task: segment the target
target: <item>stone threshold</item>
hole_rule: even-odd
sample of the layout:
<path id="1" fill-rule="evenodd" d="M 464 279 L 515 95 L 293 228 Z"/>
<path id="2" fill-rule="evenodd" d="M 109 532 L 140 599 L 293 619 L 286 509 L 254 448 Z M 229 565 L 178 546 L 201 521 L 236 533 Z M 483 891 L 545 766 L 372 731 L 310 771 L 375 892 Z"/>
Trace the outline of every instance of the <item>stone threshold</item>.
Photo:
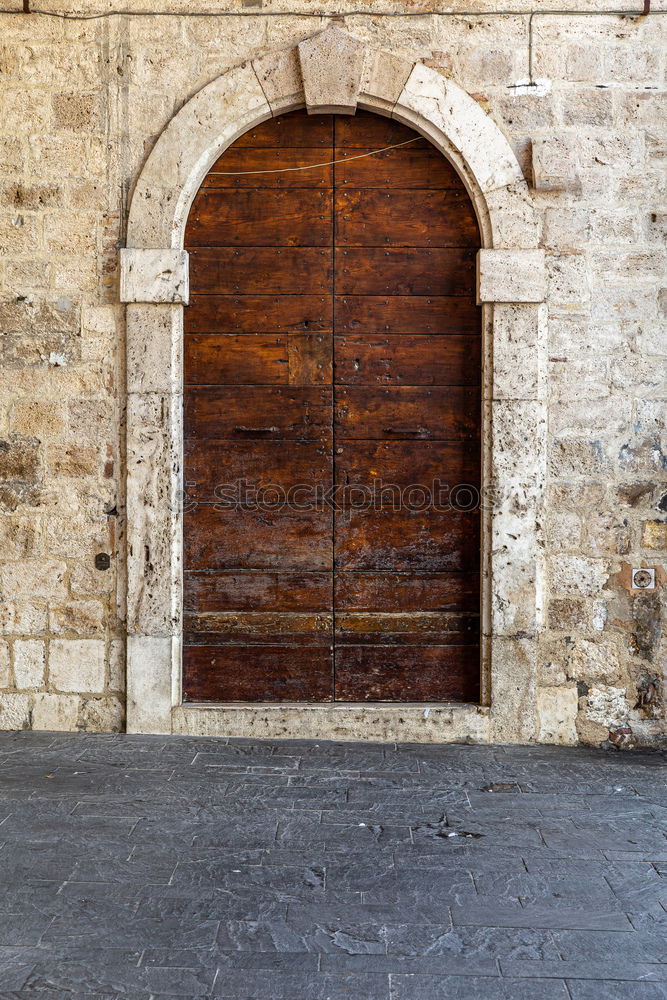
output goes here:
<path id="1" fill-rule="evenodd" d="M 456 703 L 422 704 L 365 704 L 339 703 L 321 704 L 305 703 L 204 705 L 195 703 L 173 707 L 172 712 L 172 733 L 195 736 L 246 737 L 281 739 L 312 739 L 352 741 L 434 743 L 462 742 L 485 743 L 489 741 L 489 706 Z"/>

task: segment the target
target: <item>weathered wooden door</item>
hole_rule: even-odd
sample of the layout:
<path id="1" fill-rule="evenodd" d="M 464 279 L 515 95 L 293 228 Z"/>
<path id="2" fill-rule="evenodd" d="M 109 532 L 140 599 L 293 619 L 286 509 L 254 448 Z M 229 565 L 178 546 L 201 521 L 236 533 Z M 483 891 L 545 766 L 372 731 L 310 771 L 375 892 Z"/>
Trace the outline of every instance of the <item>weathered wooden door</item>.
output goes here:
<path id="1" fill-rule="evenodd" d="M 213 166 L 193 203 L 185 238 L 191 257 L 192 301 L 185 314 L 185 455 L 183 692 L 185 701 L 476 701 L 479 695 L 479 535 L 481 322 L 474 294 L 474 269 L 479 233 L 471 202 L 456 172 L 431 145 L 397 122 L 370 114 L 309 116 L 299 111 L 270 121 L 243 135 Z"/>

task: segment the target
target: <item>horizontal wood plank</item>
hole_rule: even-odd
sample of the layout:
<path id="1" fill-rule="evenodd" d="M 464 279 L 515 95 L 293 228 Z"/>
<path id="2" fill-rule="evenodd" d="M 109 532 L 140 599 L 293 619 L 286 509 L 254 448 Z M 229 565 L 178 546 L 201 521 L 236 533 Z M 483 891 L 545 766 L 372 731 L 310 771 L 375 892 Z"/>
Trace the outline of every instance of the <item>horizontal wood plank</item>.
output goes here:
<path id="1" fill-rule="evenodd" d="M 254 645 L 238 646 L 185 646 L 183 652 L 183 693 L 185 702 L 246 702 L 333 701 L 333 657 L 330 649 L 307 646 Z"/>
<path id="2" fill-rule="evenodd" d="M 399 702 L 476 701 L 479 697 L 479 649 L 473 645 L 455 646 L 342 646 L 336 649 L 335 696 L 337 700 L 357 702 Z"/>
<path id="3" fill-rule="evenodd" d="M 394 119 L 364 111 L 357 110 L 356 115 L 334 115 L 334 142 L 336 147 L 350 148 L 375 149 L 409 140 L 416 140 L 410 148 L 419 148 L 427 150 L 433 147 L 413 130 Z"/>
<path id="4" fill-rule="evenodd" d="M 334 578 L 335 606 L 340 611 L 477 611 L 479 607 L 480 581 L 478 572 L 422 573 L 370 573 L 337 571 Z"/>
<path id="5" fill-rule="evenodd" d="M 330 440 L 332 419 L 332 389 L 327 387 L 221 386 L 199 386 L 184 395 L 184 430 L 186 438 L 196 438 L 244 440 L 263 439 L 298 440 Z"/>
<path id="6" fill-rule="evenodd" d="M 474 298 L 476 285 L 476 250 L 471 248 L 387 247 L 345 247 L 336 249 L 335 260 L 336 293 L 344 295 L 374 295 L 463 296 Z"/>
<path id="7" fill-rule="evenodd" d="M 217 509 L 212 505 L 195 505 L 184 511 L 184 563 L 188 570 L 265 570 L 273 572 L 302 571 L 330 571 L 332 566 L 332 517 L 328 510 L 309 512 L 284 510 L 277 513 L 239 509 Z"/>
<path id="8" fill-rule="evenodd" d="M 183 581 L 184 607 L 187 612 L 242 611 L 322 611 L 331 609 L 333 599 L 331 574 L 327 573 L 253 572 L 205 572 L 185 571 Z"/>
<path id="9" fill-rule="evenodd" d="M 462 448 L 460 442 L 412 440 L 406 441 L 364 441 L 340 442 L 336 448 L 335 475 L 337 484 L 352 486 L 374 487 L 377 501 L 385 506 L 399 506 L 408 503 L 418 506 L 422 495 L 419 488 L 411 489 L 417 484 L 428 490 L 433 503 L 443 506 L 449 503 L 449 489 L 459 483 L 479 483 L 480 453 L 474 446 Z"/>
<path id="10" fill-rule="evenodd" d="M 473 387 L 383 387 L 350 386 L 336 388 L 335 423 L 336 439 L 408 440 L 414 439 L 473 440 L 479 435 L 480 390 Z"/>
<path id="11" fill-rule="evenodd" d="M 399 295 L 383 296 L 359 295 L 341 295 L 335 297 L 335 333 L 340 334 L 384 334 L 479 335 L 481 328 L 481 310 L 472 298 L 462 297 Z"/>
<path id="12" fill-rule="evenodd" d="M 478 561 L 479 545 L 479 520 L 476 514 L 442 513 L 429 509 L 422 512 L 403 510 L 357 510 L 351 509 L 335 513 L 335 567 L 337 571 L 405 571 L 435 573 L 468 570 Z"/>
<path id="13" fill-rule="evenodd" d="M 236 190 L 202 189 L 195 197 L 186 228 L 186 246 L 329 246 L 331 242 L 332 210 L 332 191 L 309 188 L 269 189 L 252 188 Z"/>
<path id="14" fill-rule="evenodd" d="M 326 147 L 327 151 L 332 148 L 334 132 L 334 116 L 325 114 L 319 115 L 310 115 L 303 111 L 294 111 L 266 120 L 243 133 L 230 148 L 295 147 Z M 220 159 L 224 159 L 224 152 Z"/>
<path id="15" fill-rule="evenodd" d="M 334 367 L 336 383 L 344 385 L 404 385 L 408 386 L 431 385 L 479 385 L 481 377 L 481 338 L 453 334 L 445 337 L 401 334 L 383 335 L 362 334 L 358 335 L 341 335 L 336 337 Z"/>
<path id="16" fill-rule="evenodd" d="M 276 496 L 279 506 L 286 491 L 301 484 L 309 487 L 313 484 L 320 484 L 325 488 L 331 485 L 332 476 L 331 449 L 330 441 L 324 431 L 320 442 L 290 441 L 288 446 L 280 440 L 217 441 L 213 440 L 184 439 L 184 466 L 189 502 L 214 503 L 222 499 L 223 491 L 228 495 L 228 489 L 242 483 L 250 490 L 266 489 L 265 501 L 272 509 Z M 277 487 L 280 491 L 277 495 L 270 487 Z M 254 502 L 250 496 L 246 502 Z"/>
<path id="17" fill-rule="evenodd" d="M 210 295 L 193 296 L 185 314 L 185 333 L 269 333 L 292 332 L 330 332 L 332 327 L 332 296 L 318 295 Z"/>
<path id="18" fill-rule="evenodd" d="M 331 343 L 329 335 L 311 334 L 189 334 L 185 339 L 185 385 L 331 385 Z"/>
<path id="19" fill-rule="evenodd" d="M 480 239 L 478 226 L 471 203 L 465 191 L 453 190 L 438 191 L 424 190 L 416 191 L 394 188 L 390 190 L 370 189 L 335 190 L 335 224 L 337 245 L 378 247 L 387 246 L 432 247 L 479 247 Z"/>
<path id="20" fill-rule="evenodd" d="M 201 188 L 279 188 L 300 187 L 331 188 L 333 180 L 333 165 L 321 165 L 333 159 L 320 148 L 268 147 L 245 147 L 233 146 L 220 158 L 204 180 Z"/>
<path id="21" fill-rule="evenodd" d="M 409 145 L 375 152 L 378 147 L 372 146 L 367 149 L 357 147 L 337 146 L 335 150 L 335 174 L 336 186 L 340 188 L 393 188 L 398 184 L 401 189 L 434 189 L 441 190 L 452 189 L 459 190 L 463 187 L 461 179 L 454 168 L 439 151 L 432 147 L 423 148 L 423 140 L 419 139 Z M 364 156 L 366 152 L 373 155 Z"/>
<path id="22" fill-rule="evenodd" d="M 306 290 L 309 294 L 330 293 L 332 288 L 332 250 L 316 247 L 193 247 L 190 253 L 190 289 L 193 296 L 204 294 L 228 295 L 243 294 L 301 294 Z"/>
<path id="23" fill-rule="evenodd" d="M 184 617 L 184 644 L 189 645 L 226 644 L 243 645 L 248 644 L 309 645 L 332 646 L 333 617 L 332 613 L 316 613 L 288 612 L 271 610 L 263 612 L 216 611 L 205 613 L 186 613 Z"/>

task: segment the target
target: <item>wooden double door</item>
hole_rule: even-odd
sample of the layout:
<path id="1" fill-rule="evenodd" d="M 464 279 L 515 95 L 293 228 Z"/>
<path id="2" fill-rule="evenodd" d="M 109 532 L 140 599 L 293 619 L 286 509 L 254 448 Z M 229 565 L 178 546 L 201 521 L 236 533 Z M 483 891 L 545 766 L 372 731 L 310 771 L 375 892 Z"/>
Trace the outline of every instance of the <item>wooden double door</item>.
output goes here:
<path id="1" fill-rule="evenodd" d="M 475 256 L 481 240 L 471 202 L 457 173 L 429 143 L 404 126 L 373 114 L 311 116 L 297 111 L 262 124 L 237 140 L 211 169 L 193 203 L 186 232 L 192 291 L 185 334 L 184 700 L 197 702 L 264 701 L 422 702 L 479 699 L 479 656 L 480 312 L 475 303 Z"/>

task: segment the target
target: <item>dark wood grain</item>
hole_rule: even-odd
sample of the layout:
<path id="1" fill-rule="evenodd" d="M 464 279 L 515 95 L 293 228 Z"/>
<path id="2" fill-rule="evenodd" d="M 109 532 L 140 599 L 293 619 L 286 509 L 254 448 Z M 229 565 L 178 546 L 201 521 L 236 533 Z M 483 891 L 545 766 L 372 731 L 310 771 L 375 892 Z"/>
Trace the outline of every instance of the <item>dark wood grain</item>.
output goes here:
<path id="1" fill-rule="evenodd" d="M 238 333 L 329 332 L 332 327 L 332 296 L 316 295 L 211 295 L 193 296 L 186 313 L 185 324 L 185 333 Z"/>
<path id="2" fill-rule="evenodd" d="M 238 190 L 205 189 L 198 193 L 191 209 L 186 232 L 186 243 L 190 246 L 331 246 L 332 206 L 332 191 L 309 188 L 269 189 L 252 188 Z"/>
<path id="3" fill-rule="evenodd" d="M 197 505 L 184 512 L 184 563 L 187 570 L 264 570 L 281 572 L 304 570 L 326 572 L 332 569 L 332 538 L 331 515 L 328 511 L 305 512 L 285 510 L 275 513 L 242 509 L 217 509 L 212 505 Z"/>
<path id="4" fill-rule="evenodd" d="M 333 658 L 331 649 L 305 646 L 256 645 L 224 646 L 185 646 L 183 654 L 183 689 L 185 702 L 262 702 L 307 701 L 324 702 L 333 700 Z"/>
<path id="5" fill-rule="evenodd" d="M 287 490 L 300 484 L 320 483 L 325 487 L 330 486 L 332 475 L 331 450 L 329 441 L 319 442 L 289 441 L 289 449 L 281 440 L 216 441 L 212 440 L 184 439 L 184 460 L 187 470 L 188 500 L 204 503 L 214 503 L 222 496 L 220 487 L 243 482 L 253 489 L 276 487 Z M 272 506 L 272 495 L 265 498 Z"/>
<path id="6" fill-rule="evenodd" d="M 350 510 L 335 513 L 335 568 L 341 571 L 403 571 L 435 573 L 468 570 L 477 562 L 479 550 L 479 524 L 477 514 L 441 513 L 430 509 L 422 512 L 405 510 Z"/>
<path id="7" fill-rule="evenodd" d="M 335 431 L 337 439 L 385 439 L 389 440 L 424 439 L 473 440 L 479 433 L 480 390 L 472 387 L 410 387 L 406 386 L 381 388 L 361 386 L 337 387 L 336 396 Z"/>
<path id="8" fill-rule="evenodd" d="M 223 645 L 242 645 L 251 644 L 332 646 L 333 614 L 329 613 L 287 612 L 274 610 L 261 612 L 235 611 L 216 611 L 204 613 L 186 613 L 184 617 L 184 640 L 187 645 L 208 645 L 213 643 Z"/>
<path id="9" fill-rule="evenodd" d="M 475 701 L 479 696 L 479 649 L 472 645 L 460 646 L 340 646 L 336 650 L 335 696 L 337 700 L 357 702 L 381 701 L 396 702 Z"/>
<path id="10" fill-rule="evenodd" d="M 316 166 L 331 159 L 321 148 L 269 147 L 259 148 L 232 146 L 219 160 L 203 182 L 202 189 L 221 188 L 267 188 L 312 187 L 323 188 L 332 186 L 333 169 L 332 165 Z"/>
<path id="11" fill-rule="evenodd" d="M 193 247 L 190 252 L 191 295 L 196 296 L 203 294 L 229 295 L 242 294 L 301 294 L 307 289 L 310 294 L 330 293 L 332 278 L 332 250 L 316 247 Z"/>
<path id="12" fill-rule="evenodd" d="M 421 484 L 434 493 L 433 483 L 437 481 L 438 501 L 441 505 L 449 503 L 448 487 L 461 483 L 477 483 L 479 479 L 480 456 L 476 447 L 462 448 L 459 441 L 430 441 L 420 440 L 398 441 L 364 441 L 341 441 L 336 447 L 335 479 L 339 484 L 360 485 L 383 485 L 384 491 L 382 503 L 387 506 L 395 506 L 410 499 L 410 486 Z M 419 493 L 415 490 L 413 502 L 419 503 Z M 400 487 L 400 495 L 392 490 L 393 486 Z"/>
<path id="13" fill-rule="evenodd" d="M 479 645 L 479 615 L 448 612 L 401 611 L 397 612 L 376 611 L 361 613 L 349 613 L 336 610 L 334 637 L 337 644 L 358 645 Z"/>
<path id="14" fill-rule="evenodd" d="M 332 148 L 334 132 L 334 116 L 325 114 L 321 115 L 309 115 L 303 111 L 295 111 L 269 119 L 243 133 L 230 148 L 244 148 L 325 147 L 327 152 Z M 227 150 L 212 169 L 216 169 L 227 154 Z"/>
<path id="15" fill-rule="evenodd" d="M 231 572 L 185 571 L 183 585 L 185 610 L 189 612 L 242 611 L 321 611 L 333 608 L 332 582 L 330 574 L 283 572 L 271 573 L 243 571 Z"/>
<path id="16" fill-rule="evenodd" d="M 335 577 L 335 606 L 341 611 L 370 611 L 374 610 L 395 611 L 463 611 L 476 612 L 479 608 L 479 574 L 475 572 L 419 573 L 381 573 L 346 572 L 338 571 Z"/>
<path id="17" fill-rule="evenodd" d="M 335 382 L 342 385 L 480 385 L 481 337 L 451 335 L 446 337 L 433 337 L 426 335 L 366 335 L 337 336 L 335 354 Z"/>
<path id="18" fill-rule="evenodd" d="M 354 116 L 342 115 L 334 116 L 335 138 L 335 147 L 349 149 L 377 149 L 391 144 L 414 140 L 409 148 L 420 148 L 427 151 L 433 148 L 429 143 L 410 128 L 393 119 L 367 112 L 358 110 Z"/>
<path id="19" fill-rule="evenodd" d="M 419 296 L 402 295 L 382 296 L 343 295 L 335 297 L 336 333 L 407 334 L 461 335 L 466 334 L 479 335 L 481 323 L 481 309 L 477 307 L 473 298 L 465 297 Z"/>
<path id="20" fill-rule="evenodd" d="M 399 122 L 365 112 L 341 116 L 292 113 L 264 122 L 248 132 L 219 157 L 194 200 L 186 232 L 193 295 L 185 316 L 184 696 L 186 701 L 473 701 L 479 698 L 479 513 L 447 510 L 450 485 L 480 484 L 481 311 L 475 304 L 475 257 L 481 241 L 471 202 L 456 171 L 428 142 Z M 333 515 L 324 495 L 336 476 L 338 512 Z M 386 488 L 363 510 L 357 505 L 373 485 Z M 438 490 L 436 510 L 414 486 Z M 257 508 L 253 486 L 275 487 Z M 375 154 L 380 147 L 408 140 L 411 145 Z M 307 170 L 249 174 L 304 166 Z M 312 166 L 331 159 L 345 160 L 333 166 Z"/>
<path id="21" fill-rule="evenodd" d="M 328 387 L 218 386 L 198 386 L 195 391 L 186 393 L 184 409 L 185 438 L 231 439 L 236 441 L 262 439 L 331 441 L 332 413 L 332 389 Z"/>
<path id="22" fill-rule="evenodd" d="M 394 188 L 398 182 L 402 189 L 416 188 L 420 189 L 461 190 L 461 180 L 452 165 L 435 148 L 422 145 L 423 139 L 410 145 L 378 152 L 376 145 L 366 148 L 336 146 L 335 153 L 336 186 L 340 188 L 361 188 L 365 189 Z M 358 157 L 365 152 L 374 154 L 363 158 Z M 349 158 L 349 162 L 340 162 Z"/>
<path id="23" fill-rule="evenodd" d="M 368 189 L 335 190 L 336 241 L 339 246 L 479 247 L 479 229 L 467 192 L 460 190 L 433 191 L 429 190 L 403 190 L 395 187 L 390 190 Z"/>
<path id="24" fill-rule="evenodd" d="M 311 334 L 249 334 L 241 335 L 204 334 L 187 336 L 185 340 L 185 385 L 270 385 L 274 384 L 293 385 L 331 385 L 331 344 L 329 335 Z"/>
<path id="25" fill-rule="evenodd" d="M 336 292 L 343 295 L 376 295 L 463 296 L 474 299 L 476 275 L 476 250 L 465 248 L 346 247 L 336 249 Z"/>

